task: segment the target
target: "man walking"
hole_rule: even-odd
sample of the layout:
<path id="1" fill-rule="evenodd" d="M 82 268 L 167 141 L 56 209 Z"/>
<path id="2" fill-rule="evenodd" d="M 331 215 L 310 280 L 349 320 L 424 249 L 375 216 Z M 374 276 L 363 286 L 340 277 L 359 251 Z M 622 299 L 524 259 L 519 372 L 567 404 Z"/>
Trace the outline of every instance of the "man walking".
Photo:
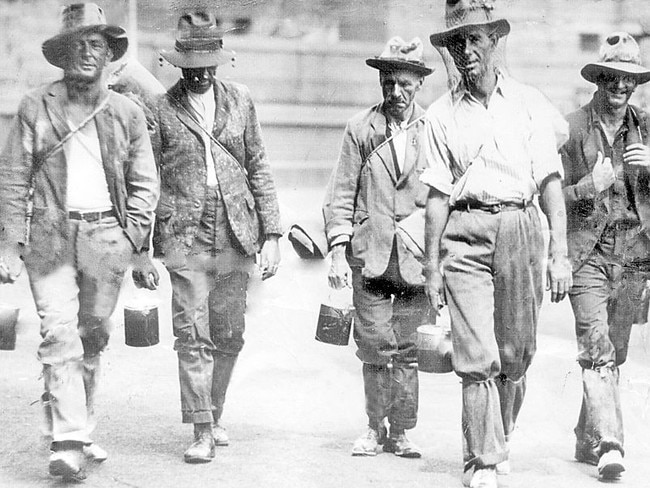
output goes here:
<path id="1" fill-rule="evenodd" d="M 571 137 L 562 150 L 565 178 L 564 194 L 567 206 L 569 255 L 573 265 L 573 285 L 569 294 L 575 317 L 575 327 L 579 351 L 577 360 L 582 368 L 583 400 L 577 426 L 575 458 L 581 462 L 596 465 L 601 479 L 616 479 L 624 469 L 623 427 L 619 391 L 619 365 L 625 362 L 631 328 L 650 274 L 650 242 L 647 231 L 650 220 L 650 149 L 647 145 L 649 114 L 628 102 L 638 85 L 650 81 L 650 69 L 641 66 L 639 48 L 635 40 L 626 32 L 616 32 L 609 35 L 601 48 L 599 62 L 587 64 L 581 71 L 583 78 L 597 86 L 593 99 L 568 117 Z"/>
<path id="2" fill-rule="evenodd" d="M 427 162 L 421 147 L 424 111 L 414 100 L 424 80 L 433 71 L 422 62 L 423 43 L 417 38 L 408 43 L 396 36 L 389 41 L 380 56 L 366 60 L 367 65 L 379 70 L 379 81 L 382 88 L 383 102 L 361 112 L 348 122 L 338 162 L 330 178 L 323 208 L 327 239 L 332 252 L 332 260 L 328 278 L 330 286 L 337 289 L 352 285 L 356 317 L 354 335 L 363 372 L 368 428 L 354 443 L 352 455 L 375 455 L 378 445 L 383 444 L 383 450 L 407 458 L 421 457 L 420 449 L 406 437 L 405 430 L 414 428 L 417 420 L 418 394 L 415 337 L 416 328 L 424 322 L 428 308 L 421 263 L 406 246 L 398 231 L 400 221 L 420 213 L 422 228 L 427 189 L 418 179 Z M 386 418 L 390 429 L 387 433 Z"/>
<path id="3" fill-rule="evenodd" d="M 161 179 L 161 194 L 153 240 L 154 255 L 162 259 L 171 277 L 173 322 L 178 358 L 181 395 L 182 422 L 194 424 L 194 441 L 183 456 L 187 463 L 209 462 L 215 457 L 215 445 L 228 445 L 229 439 L 220 421 L 226 394 L 236 360 L 244 344 L 245 313 L 247 284 L 258 250 L 262 280 L 275 275 L 280 259 L 278 240 L 281 234 L 278 202 L 253 103 L 246 86 L 216 79 L 216 66 L 233 61 L 233 54 L 222 50 L 222 34 L 217 28 L 214 15 L 203 10 L 183 14 L 179 21 L 175 50 L 161 52 L 164 59 L 182 70 L 182 78 L 156 101 L 152 109 L 155 129 L 152 141 Z"/>
<path id="4" fill-rule="evenodd" d="M 571 285 L 571 272 L 567 254 L 564 206 L 561 187 L 562 166 L 557 148 L 567 137 L 554 134 L 566 132 L 566 125 L 546 99 L 536 90 L 511 79 L 498 65 L 497 47 L 500 38 L 508 34 L 511 27 L 506 19 L 492 19 L 492 6 L 489 2 L 474 0 L 448 0 L 446 7 L 447 30 L 431 35 L 430 40 L 459 76 L 448 93 L 432 104 L 426 113 L 430 166 L 421 178 L 431 187 L 426 217 L 427 290 L 434 308 L 448 302 L 452 328 L 455 373 L 462 378 L 462 423 L 465 472 L 471 475 L 471 488 L 497 486 L 496 464 L 504 475 L 509 470 L 507 442 L 511 437 L 526 389 L 526 373 L 535 352 L 537 319 L 543 296 L 542 274 L 544 245 L 538 212 L 532 201 L 534 194 L 540 192 L 540 206 L 548 218 L 550 231 L 548 274 L 553 301 L 562 300 Z M 562 122 L 554 127 L 553 120 Z"/>
<path id="5" fill-rule="evenodd" d="M 93 444 L 89 436 L 94 426 L 94 401 L 100 366 L 100 356 L 109 339 L 109 318 L 115 307 L 124 273 L 135 253 L 139 253 L 150 232 L 158 196 L 157 174 L 143 114 L 132 101 L 107 89 L 103 74 L 108 63 L 121 57 L 127 49 L 128 41 L 124 29 L 107 24 L 102 10 L 94 3 L 69 5 L 62 10 L 63 27 L 60 33 L 43 43 L 43 54 L 49 63 L 64 70 L 63 79 L 26 95 L 21 102 L 0 161 L 0 283 L 13 283 L 21 272 L 23 258 L 29 274 L 31 289 L 41 321 L 41 343 L 37 354 L 43 365 L 44 393 L 42 397 L 47 423 L 46 430 L 52 437 L 49 471 L 53 475 L 76 481 L 85 478 L 81 453 L 99 462 L 107 458 L 105 451 Z"/>

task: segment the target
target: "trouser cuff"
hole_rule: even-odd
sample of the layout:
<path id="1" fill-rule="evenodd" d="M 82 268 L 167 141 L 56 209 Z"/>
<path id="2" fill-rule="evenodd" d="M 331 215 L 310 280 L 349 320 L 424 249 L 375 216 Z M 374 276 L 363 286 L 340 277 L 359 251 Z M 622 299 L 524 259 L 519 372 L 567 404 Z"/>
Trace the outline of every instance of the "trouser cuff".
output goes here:
<path id="1" fill-rule="evenodd" d="M 469 461 L 465 462 L 464 471 L 467 471 L 471 469 L 482 469 L 489 466 L 494 466 L 508 459 L 508 454 L 507 450 L 502 452 L 498 452 L 483 454 L 474 458 Z"/>
<path id="2" fill-rule="evenodd" d="M 194 411 L 196 412 L 184 411 L 182 413 L 182 423 L 190 423 L 194 424 L 199 423 L 214 423 L 213 415 L 211 410 L 204 411 Z"/>

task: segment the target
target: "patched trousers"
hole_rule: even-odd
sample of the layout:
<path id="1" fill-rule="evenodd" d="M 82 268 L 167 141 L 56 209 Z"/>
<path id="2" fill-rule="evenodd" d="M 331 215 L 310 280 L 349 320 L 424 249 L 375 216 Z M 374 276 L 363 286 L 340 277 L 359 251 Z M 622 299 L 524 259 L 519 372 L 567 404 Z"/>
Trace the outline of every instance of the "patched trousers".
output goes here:
<path id="1" fill-rule="evenodd" d="M 178 358 L 182 423 L 210 423 L 218 421 L 223 411 L 226 392 L 237 357 L 244 345 L 246 299 L 249 274 L 254 265 L 254 257 L 244 255 L 234 244 L 227 221 L 224 207 L 216 192 L 207 197 L 204 211 L 192 250 L 188 255 L 177 254 L 165 257 L 164 263 L 170 275 L 172 290 L 173 329 L 176 340 L 174 345 Z"/>
<path id="2" fill-rule="evenodd" d="M 423 286 L 410 285 L 403 280 L 399 272 L 396 252 L 394 248 L 387 269 L 381 277 L 372 279 L 363 278 L 360 267 L 352 267 L 353 287 L 353 300 L 356 311 L 354 338 L 358 348 L 357 355 L 363 363 L 363 369 L 366 409 L 370 426 L 376 428 L 386 417 L 392 427 L 398 429 L 413 429 L 417 421 L 419 387 L 417 370 L 416 329 L 426 321 L 429 305 Z"/>
<path id="3" fill-rule="evenodd" d="M 602 239 L 583 264 L 573 275 L 573 286 L 569 294 L 574 313 L 576 335 L 579 350 L 577 360 L 582 368 L 583 398 L 578 423 L 575 429 L 576 439 L 576 455 L 581 458 L 596 461 L 600 455 L 614 448 L 624 453 L 623 423 L 619 392 L 619 367 L 626 359 L 631 327 L 642 304 L 642 294 L 650 274 L 633 267 L 622 266 L 613 256 L 614 247 L 613 236 L 610 238 Z"/>
<path id="4" fill-rule="evenodd" d="M 100 365 L 100 355 L 108 343 L 110 330 L 109 318 L 114 311 L 125 271 L 130 264 L 133 248 L 115 217 L 107 217 L 96 221 L 70 220 L 68 246 L 63 261 L 51 269 L 44 270 L 37 253 L 28 254 L 25 259 L 32 293 L 41 322 L 42 341 L 38 350 L 38 357 L 43 365 L 44 393 L 42 397 L 45 417 L 44 434 L 52 436 L 52 441 L 72 441 L 91 442 L 89 435 L 94 426 L 94 402 Z"/>
<path id="5" fill-rule="evenodd" d="M 463 455 L 466 470 L 497 464 L 507 459 L 506 442 L 513 431 L 526 391 L 526 372 L 536 351 L 536 327 L 543 294 L 542 274 L 544 245 L 541 227 L 536 206 L 493 213 L 478 209 L 452 210 L 441 240 L 441 248 L 445 289 L 451 320 L 455 372 L 462 380 L 462 413 Z"/>

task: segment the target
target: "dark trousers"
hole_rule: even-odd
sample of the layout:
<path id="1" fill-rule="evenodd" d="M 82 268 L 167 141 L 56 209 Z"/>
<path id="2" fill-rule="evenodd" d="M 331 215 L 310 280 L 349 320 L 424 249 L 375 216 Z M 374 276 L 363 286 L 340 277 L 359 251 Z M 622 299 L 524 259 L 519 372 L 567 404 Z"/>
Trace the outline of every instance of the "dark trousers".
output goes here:
<path id="1" fill-rule="evenodd" d="M 233 243 L 222 203 L 216 192 L 207 199 L 199 230 L 189 255 L 166 256 L 165 264 L 170 276 L 172 287 L 172 305 L 174 334 L 177 338 L 174 346 L 178 356 L 182 419 L 183 423 L 208 423 L 219 420 L 222 413 L 227 389 L 236 359 L 244 344 L 246 296 L 249 272 L 254 262 L 253 257 L 243 255 Z"/>
<path id="2" fill-rule="evenodd" d="M 394 429 L 412 429 L 416 426 L 418 405 L 418 377 L 417 372 L 416 329 L 427 319 L 428 301 L 422 286 L 409 285 L 400 276 L 395 249 L 386 270 L 382 277 L 370 279 L 364 278 L 360 268 L 353 267 L 353 300 L 356 312 L 354 336 L 358 349 L 357 355 L 364 364 L 363 368 L 366 409 L 370 426 L 375 427 L 386 418 Z"/>

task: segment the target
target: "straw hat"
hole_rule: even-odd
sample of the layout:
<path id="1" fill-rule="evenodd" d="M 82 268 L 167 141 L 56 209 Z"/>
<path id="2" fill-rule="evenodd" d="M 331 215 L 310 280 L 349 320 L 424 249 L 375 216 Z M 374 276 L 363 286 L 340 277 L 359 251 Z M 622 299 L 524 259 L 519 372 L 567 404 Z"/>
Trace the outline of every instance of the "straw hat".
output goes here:
<path id="1" fill-rule="evenodd" d="M 490 0 L 447 0 L 445 10 L 445 19 L 447 29 L 441 32 L 430 35 L 430 43 L 435 46 L 445 46 L 448 39 L 465 30 L 466 29 L 478 26 L 486 26 L 492 29 L 500 38 L 510 33 L 510 23 L 505 19 L 493 19 L 492 11 L 495 7 Z"/>

